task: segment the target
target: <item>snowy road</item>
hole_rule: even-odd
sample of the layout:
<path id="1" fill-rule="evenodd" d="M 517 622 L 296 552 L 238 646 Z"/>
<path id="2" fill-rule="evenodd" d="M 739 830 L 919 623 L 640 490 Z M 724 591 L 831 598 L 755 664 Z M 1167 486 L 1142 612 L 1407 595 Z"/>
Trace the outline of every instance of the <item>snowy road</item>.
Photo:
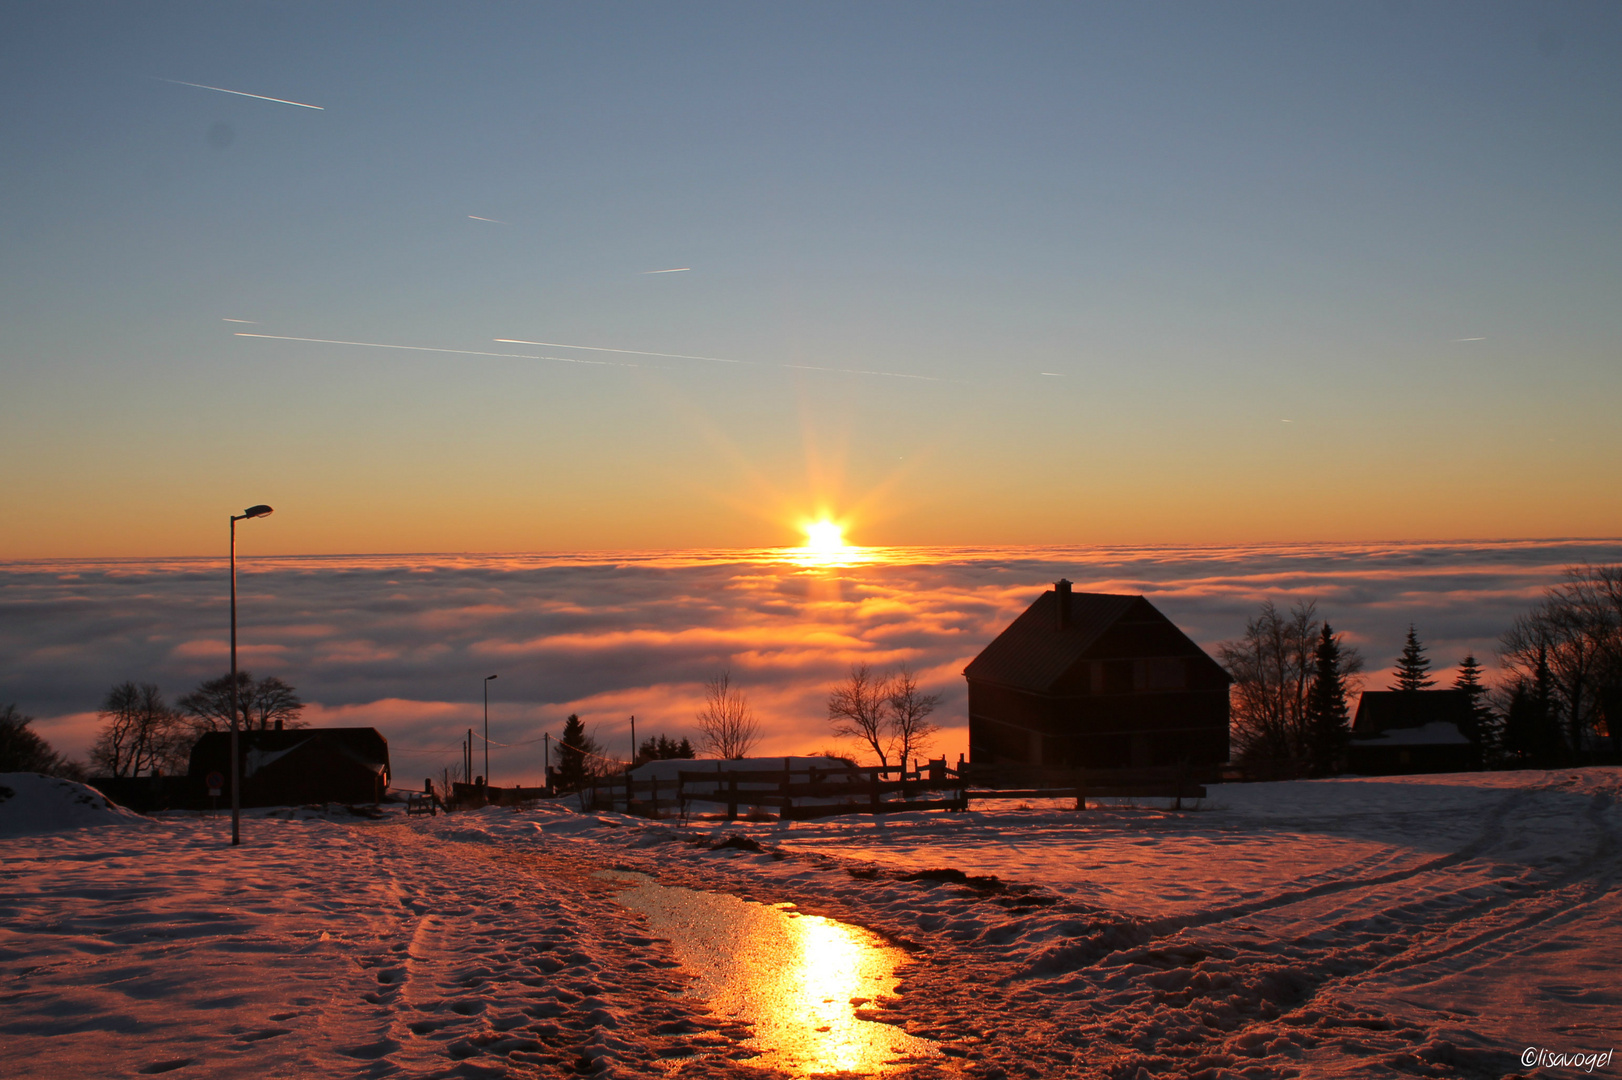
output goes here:
<path id="1" fill-rule="evenodd" d="M 696 822 L 684 828 L 557 806 L 382 823 L 251 821 L 241 852 L 221 847 L 219 824 L 180 819 L 0 840 L 0 1032 L 14 1076 L 125 1075 L 171 1067 L 178 1076 L 552 1076 L 584 1071 L 620 1076 L 750 1076 L 748 1031 L 707 1014 L 667 944 L 613 898 L 623 886 L 594 875 L 603 868 L 648 872 L 663 882 L 782 904 L 870 927 L 909 950 L 898 997 L 863 1011 L 940 1045 L 943 1057 L 903 1067 L 898 1075 L 1034 1076 L 1504 1076 L 1518 1073 L 1521 1050 L 1605 1051 L 1622 1031 L 1622 769 L 1581 770 L 1217 787 L 1203 810 L 1178 815 L 1147 807 L 846 818 L 790 825 Z M 763 849 L 712 845 L 742 833 Z"/>

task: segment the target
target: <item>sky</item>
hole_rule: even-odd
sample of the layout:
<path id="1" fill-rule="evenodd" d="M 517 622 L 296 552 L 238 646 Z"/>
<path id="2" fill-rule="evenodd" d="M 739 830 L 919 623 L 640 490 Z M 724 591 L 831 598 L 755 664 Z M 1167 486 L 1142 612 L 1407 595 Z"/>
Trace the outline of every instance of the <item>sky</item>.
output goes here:
<path id="1" fill-rule="evenodd" d="M 833 738 L 826 710 L 827 694 L 860 662 L 884 674 L 905 663 L 941 704 L 930 719 L 942 727 L 929 752 L 953 758 L 967 750 L 965 664 L 1062 575 L 1084 591 L 1143 594 L 1207 651 L 1240 636 L 1265 599 L 1285 608 L 1308 600 L 1367 664 L 1362 689 L 1385 689 L 1411 623 L 1444 687 L 1466 652 L 1475 656 L 1495 683 L 1497 638 L 1573 565 L 1622 562 L 1622 542 L 1556 542 L 1195 547 L 858 549 L 824 560 L 793 549 L 565 556 L 309 556 L 244 558 L 239 566 L 240 665 L 258 677 L 278 675 L 311 703 L 303 719 L 316 726 L 376 726 L 389 741 L 396 784 L 410 788 L 457 761 L 467 729 L 475 729 L 476 773 L 483 774 L 483 679 L 490 674 L 490 775 L 496 784 L 541 782 L 547 736 L 559 738 L 565 717 L 575 712 L 610 756 L 630 756 L 632 716 L 639 736 L 694 737 L 706 679 L 728 672 L 760 723 L 757 754 L 856 753 L 860 748 Z M 0 707 L 15 703 L 55 748 L 81 759 L 102 723 L 96 711 L 111 685 L 126 680 L 156 683 L 170 701 L 229 669 L 228 569 L 219 558 L 20 561 L 0 566 Z"/>
<path id="2" fill-rule="evenodd" d="M 865 545 L 1227 545 L 1622 536 L 1618 485 L 1622 251 L 1622 8 L 1588 3 L 697 4 L 65 3 L 8 8 L 0 42 L 0 310 L 0 560 L 220 556 L 227 514 L 261 501 L 278 509 L 240 537 L 254 555 L 739 549 L 795 544 L 801 521 L 827 514 Z"/>

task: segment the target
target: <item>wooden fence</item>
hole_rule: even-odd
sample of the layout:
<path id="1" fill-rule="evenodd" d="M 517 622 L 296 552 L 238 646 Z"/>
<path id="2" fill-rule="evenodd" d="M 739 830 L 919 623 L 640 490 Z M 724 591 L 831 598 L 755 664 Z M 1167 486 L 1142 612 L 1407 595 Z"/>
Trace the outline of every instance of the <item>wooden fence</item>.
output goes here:
<path id="1" fill-rule="evenodd" d="M 786 758 L 782 770 L 726 768 L 727 762 L 716 762 L 716 769 L 680 769 L 675 778 L 635 780 L 628 774 L 598 779 L 578 793 L 582 809 L 617 809 L 652 817 L 677 816 L 685 821 L 695 803 L 722 806 L 727 820 L 738 818 L 741 807 L 752 813 L 769 813 L 781 820 L 804 820 L 850 813 L 884 814 L 924 810 L 962 811 L 979 800 L 1073 799 L 1076 810 L 1085 809 L 1087 798 L 1146 797 L 1175 799 L 1179 810 L 1183 799 L 1203 798 L 1207 794 L 1199 776 L 1187 768 L 1103 770 L 990 769 L 960 761 L 953 768 L 943 758 L 909 769 L 902 766 L 877 767 L 796 765 Z"/>

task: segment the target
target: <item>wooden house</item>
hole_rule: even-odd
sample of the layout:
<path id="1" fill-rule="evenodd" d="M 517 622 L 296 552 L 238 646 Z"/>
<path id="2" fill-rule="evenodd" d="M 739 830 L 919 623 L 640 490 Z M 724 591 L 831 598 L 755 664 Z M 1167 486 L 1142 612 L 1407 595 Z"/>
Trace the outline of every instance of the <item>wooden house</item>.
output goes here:
<path id="1" fill-rule="evenodd" d="M 1464 690 L 1370 691 L 1362 692 L 1354 718 L 1348 752 L 1348 768 L 1352 773 L 1370 775 L 1465 771 L 1480 768 L 1480 750 L 1470 736 L 1474 729 L 1474 717 L 1470 695 Z"/>
<path id="2" fill-rule="evenodd" d="M 1229 674 L 1143 596 L 1072 592 L 1071 582 L 1060 579 L 967 665 L 971 759 L 977 764 L 1056 768 L 1137 768 L 1184 765 L 1209 768 L 1229 760 Z"/>
<path id="3" fill-rule="evenodd" d="M 375 728 L 305 728 L 238 732 L 243 806 L 255 807 L 334 802 L 344 803 L 381 802 L 390 780 L 388 742 Z M 187 776 L 202 779 L 215 772 L 226 778 L 225 797 L 229 798 L 230 732 L 205 732 L 193 747 Z"/>

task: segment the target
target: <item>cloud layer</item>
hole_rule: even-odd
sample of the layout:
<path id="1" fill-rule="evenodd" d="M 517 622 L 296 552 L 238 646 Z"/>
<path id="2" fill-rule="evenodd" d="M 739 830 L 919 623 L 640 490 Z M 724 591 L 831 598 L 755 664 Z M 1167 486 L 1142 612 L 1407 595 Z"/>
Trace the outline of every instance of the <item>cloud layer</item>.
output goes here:
<path id="1" fill-rule="evenodd" d="M 763 721 L 762 753 L 792 753 L 830 747 L 824 697 L 852 663 L 909 664 L 943 700 L 939 749 L 954 755 L 967 747 L 962 667 L 1059 575 L 1090 591 L 1143 593 L 1207 648 L 1238 635 L 1261 600 L 1317 599 L 1320 612 L 1362 648 L 1379 687 L 1411 621 L 1443 670 L 1469 650 L 1489 664 L 1498 634 L 1572 563 L 1622 561 L 1620 542 L 1509 543 L 1157 549 L 866 549 L 847 566 L 809 565 L 790 551 L 607 556 L 396 556 L 256 559 L 239 567 L 240 665 L 258 674 L 277 674 L 300 689 L 314 724 L 376 724 L 390 739 L 401 781 L 454 761 L 464 732 L 482 727 L 481 680 L 491 673 L 491 773 L 498 784 L 541 777 L 542 732 L 556 736 L 567 713 L 579 712 L 614 753 L 628 753 L 630 715 L 640 734 L 690 735 L 705 678 L 729 669 Z M 16 562 L 0 567 L 0 703 L 15 701 L 59 748 L 82 755 L 96 728 L 95 708 L 110 685 L 125 679 L 157 682 L 173 698 L 228 667 L 228 591 L 224 565 L 210 560 Z"/>

